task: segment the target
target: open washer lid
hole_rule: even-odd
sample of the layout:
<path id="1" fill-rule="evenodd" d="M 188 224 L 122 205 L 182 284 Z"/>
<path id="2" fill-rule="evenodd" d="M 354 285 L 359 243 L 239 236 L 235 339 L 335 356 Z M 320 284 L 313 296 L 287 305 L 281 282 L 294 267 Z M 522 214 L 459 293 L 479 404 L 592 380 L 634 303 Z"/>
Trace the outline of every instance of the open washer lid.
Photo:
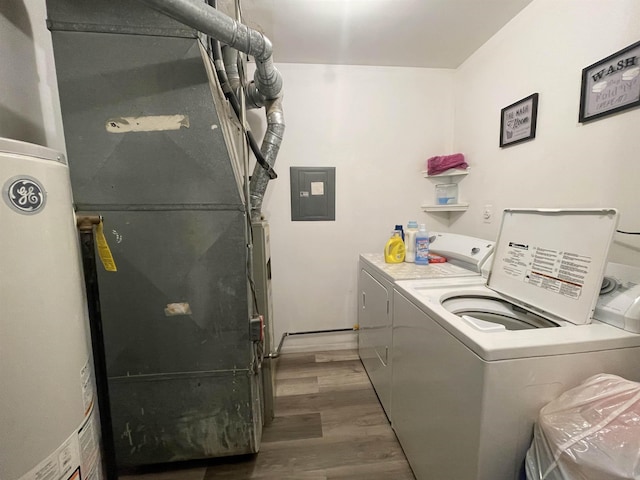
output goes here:
<path id="1" fill-rule="evenodd" d="M 614 209 L 506 209 L 503 214 L 501 229 L 496 243 L 493 264 L 487 283 L 488 287 L 508 297 L 515 303 L 555 320 L 562 320 L 576 324 L 590 323 L 601 286 L 608 252 L 618 221 L 618 212 Z"/>

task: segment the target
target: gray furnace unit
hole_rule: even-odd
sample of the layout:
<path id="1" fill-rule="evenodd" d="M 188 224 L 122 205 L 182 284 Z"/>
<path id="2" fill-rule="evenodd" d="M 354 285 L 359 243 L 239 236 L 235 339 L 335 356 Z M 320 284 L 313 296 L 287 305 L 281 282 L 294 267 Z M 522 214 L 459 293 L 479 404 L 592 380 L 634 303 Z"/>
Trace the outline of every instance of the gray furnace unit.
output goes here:
<path id="1" fill-rule="evenodd" d="M 224 98 L 203 40 L 197 32 L 133 0 L 47 0 L 48 22 L 52 35 L 74 199 L 78 211 L 103 214 L 106 235 L 118 272 L 99 271 L 99 286 L 115 448 L 119 467 L 252 453 L 259 449 L 262 426 L 259 356 L 250 332 L 253 300 L 248 280 L 250 222 L 238 153 L 244 145 L 244 135 Z"/>

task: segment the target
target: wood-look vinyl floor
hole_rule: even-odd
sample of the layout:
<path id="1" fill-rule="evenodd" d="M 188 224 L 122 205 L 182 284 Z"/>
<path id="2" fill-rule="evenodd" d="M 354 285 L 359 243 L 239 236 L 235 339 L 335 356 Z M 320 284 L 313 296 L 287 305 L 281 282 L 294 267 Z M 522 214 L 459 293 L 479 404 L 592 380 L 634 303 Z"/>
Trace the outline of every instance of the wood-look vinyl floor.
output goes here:
<path id="1" fill-rule="evenodd" d="M 214 460 L 196 467 L 135 475 L 120 476 L 120 480 L 376 480 L 415 480 L 411 470 L 381 407 L 355 350 L 342 350 L 299 354 L 285 354 L 280 357 L 276 378 L 276 417 L 270 425 L 264 428 L 260 452 L 256 455 Z"/>

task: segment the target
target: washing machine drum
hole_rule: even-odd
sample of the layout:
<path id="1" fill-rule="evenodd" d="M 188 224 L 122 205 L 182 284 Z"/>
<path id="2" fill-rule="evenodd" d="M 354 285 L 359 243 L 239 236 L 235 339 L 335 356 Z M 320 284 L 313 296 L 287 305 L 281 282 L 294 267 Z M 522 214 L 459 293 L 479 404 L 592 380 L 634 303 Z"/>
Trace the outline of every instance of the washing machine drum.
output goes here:
<path id="1" fill-rule="evenodd" d="M 504 326 L 508 330 L 521 330 L 539 328 L 548 328 L 561 326 L 556 323 L 505 300 L 486 296 L 455 296 L 445 300 L 441 303 L 448 311 L 462 317 L 463 316 L 469 317 L 483 321 Z"/>

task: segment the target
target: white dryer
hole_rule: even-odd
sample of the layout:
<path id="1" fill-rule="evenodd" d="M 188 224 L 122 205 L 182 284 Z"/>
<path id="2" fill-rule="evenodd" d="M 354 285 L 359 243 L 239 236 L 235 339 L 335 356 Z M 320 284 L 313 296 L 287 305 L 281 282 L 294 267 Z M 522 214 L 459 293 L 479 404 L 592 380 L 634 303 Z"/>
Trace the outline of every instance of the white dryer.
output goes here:
<path id="1" fill-rule="evenodd" d="M 383 253 L 366 253 L 360 255 L 358 279 L 359 299 L 358 319 L 359 329 L 359 354 L 361 359 L 388 418 L 392 420 L 391 408 L 392 350 L 392 328 L 393 286 L 395 281 L 403 279 L 421 279 L 437 285 L 449 285 L 452 279 L 470 284 L 482 284 L 486 282 L 487 271 L 485 267 L 489 264 L 494 242 L 458 234 L 431 232 L 431 252 L 444 256 L 449 260 L 445 263 L 435 263 L 427 265 L 418 265 L 413 263 L 385 264 Z"/>
<path id="2" fill-rule="evenodd" d="M 394 368 L 411 364 L 415 373 L 411 379 L 393 376 L 393 406 L 395 430 L 418 480 L 436 478 L 440 480 L 510 480 L 521 478 L 521 467 L 530 442 L 533 424 L 541 407 L 589 376 L 599 373 L 612 373 L 636 381 L 640 380 L 640 335 L 593 319 L 593 315 L 602 281 L 608 249 L 617 224 L 617 211 L 605 210 L 505 210 L 487 286 L 454 286 L 435 288 L 421 281 L 397 282 L 394 294 Z"/>

